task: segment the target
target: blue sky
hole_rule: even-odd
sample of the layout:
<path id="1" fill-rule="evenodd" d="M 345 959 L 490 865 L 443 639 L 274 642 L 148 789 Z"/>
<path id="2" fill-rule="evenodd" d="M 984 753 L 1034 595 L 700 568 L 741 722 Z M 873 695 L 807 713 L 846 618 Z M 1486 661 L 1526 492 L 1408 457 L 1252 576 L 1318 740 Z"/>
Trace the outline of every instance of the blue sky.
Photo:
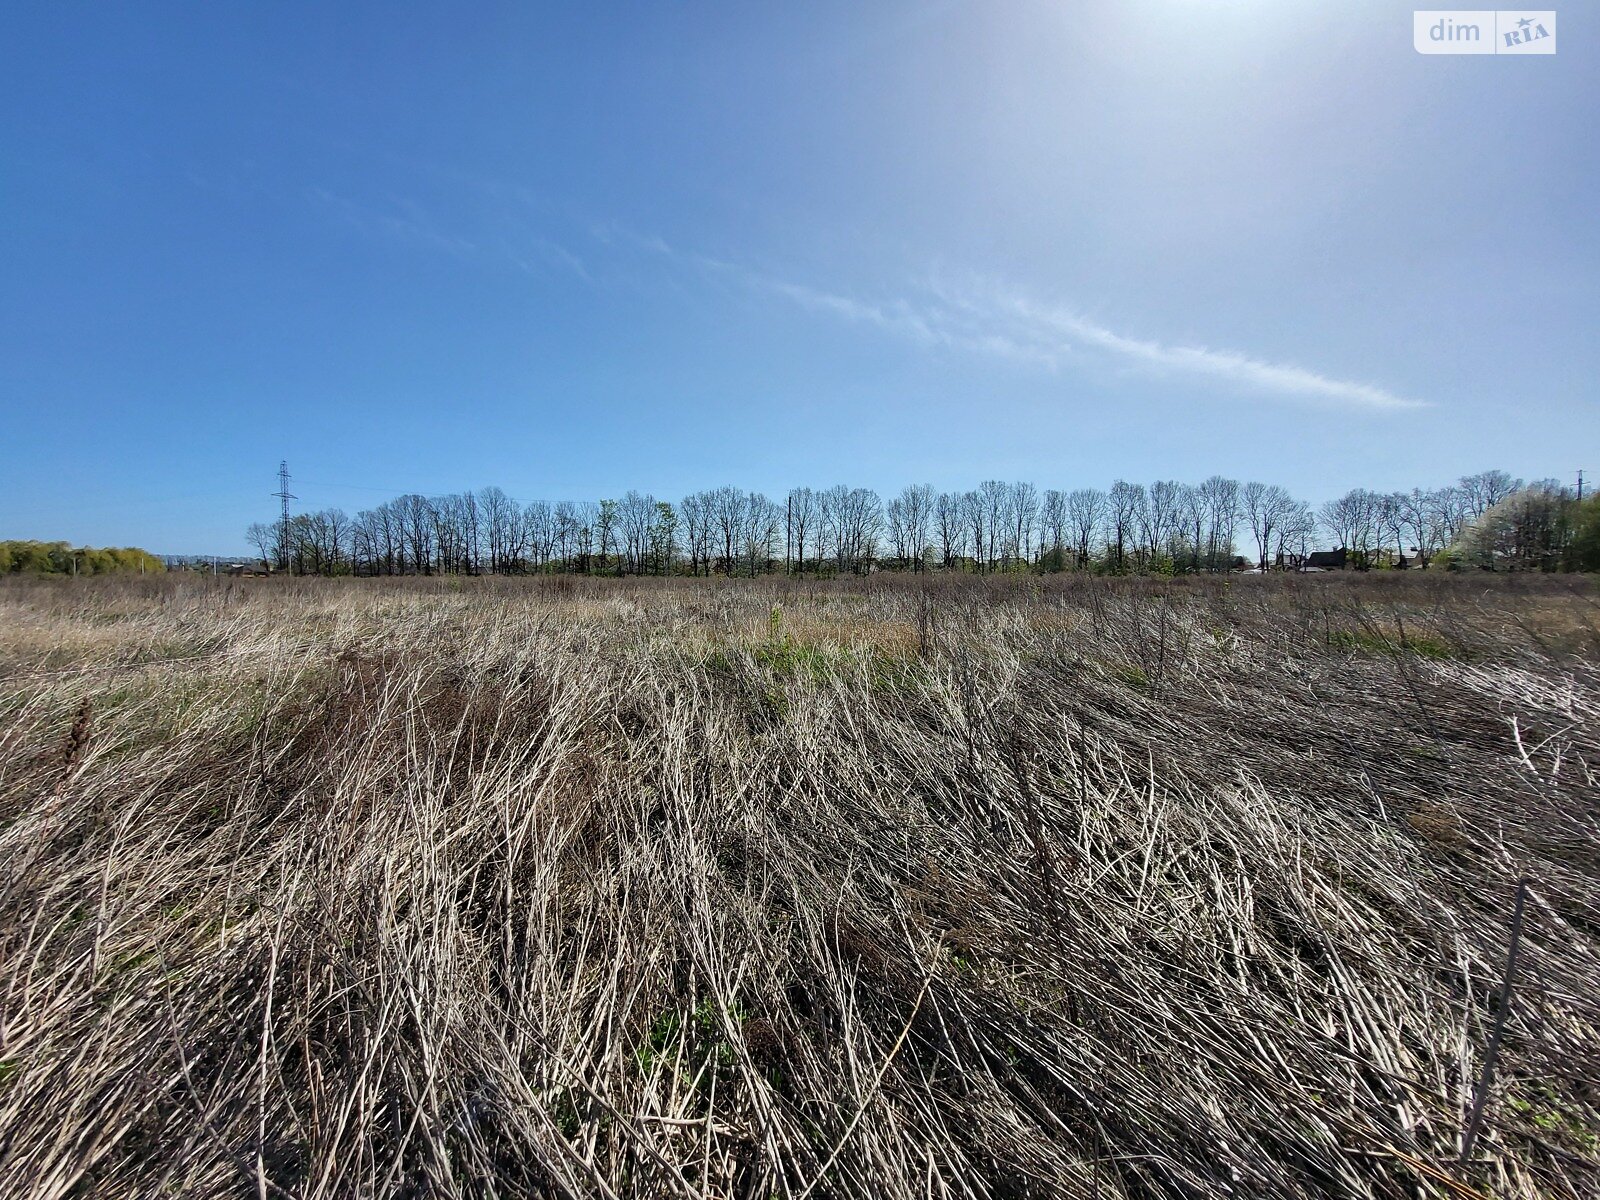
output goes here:
<path id="1" fill-rule="evenodd" d="M 1530 478 L 1600 468 L 1597 200 L 1600 188 L 1596 6 L 1561 8 L 1556 57 L 1417 56 L 1408 5 L 1294 0 L 937 3 L 368 5 L 10 5 L 0 58 L 0 534 L 208 553 L 241 550 L 245 524 L 272 516 L 276 462 L 288 458 L 302 505 L 360 509 L 405 489 L 431 493 L 497 484 L 519 497 L 594 499 L 637 487 L 668 497 L 727 482 L 779 493 L 792 484 L 967 487 L 992 476 L 1066 487 L 1224 474 L 1280 482 L 1313 501 L 1350 488 L 1429 485 L 1497 465 Z"/>

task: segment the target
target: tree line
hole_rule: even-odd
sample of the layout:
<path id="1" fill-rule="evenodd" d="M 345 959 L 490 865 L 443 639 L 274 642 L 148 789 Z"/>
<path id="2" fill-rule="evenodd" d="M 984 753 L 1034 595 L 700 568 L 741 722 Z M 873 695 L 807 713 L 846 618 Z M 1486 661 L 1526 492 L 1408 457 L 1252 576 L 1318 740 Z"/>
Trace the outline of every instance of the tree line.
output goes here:
<path id="1" fill-rule="evenodd" d="M 1120 575 L 1303 568 L 1318 545 L 1339 547 L 1356 569 L 1430 565 L 1443 554 L 1451 565 L 1566 567 L 1577 524 L 1571 530 L 1511 536 L 1510 551 L 1477 538 L 1474 558 L 1462 549 L 1490 513 L 1529 493 L 1548 497 L 1547 515 L 1577 499 L 1553 480 L 1527 486 L 1503 471 L 1492 469 L 1435 489 L 1384 493 L 1357 488 L 1316 508 L 1279 486 L 1213 476 L 1201 482 L 1114 483 L 1109 489 L 1042 490 L 1027 482 L 984 481 L 971 491 L 942 492 L 926 485 L 911 485 L 886 501 L 870 488 L 796 488 L 779 499 L 729 486 L 693 493 L 673 503 L 637 490 L 602 501 L 518 501 L 497 487 L 436 497 L 408 494 L 350 516 L 336 507 L 251 526 L 247 536 L 264 561 L 294 573 L 384 575 L 575 573 L 631 575 L 751 576 L 770 573 L 859 574 L 874 570 L 1050 571 L 1089 570 Z"/>
<path id="2" fill-rule="evenodd" d="M 94 575 L 131 572 L 152 573 L 166 570 L 162 560 L 142 549 L 75 547 L 64 541 L 48 542 L 12 540 L 0 542 L 0 574 L 13 573 L 74 575 Z"/>

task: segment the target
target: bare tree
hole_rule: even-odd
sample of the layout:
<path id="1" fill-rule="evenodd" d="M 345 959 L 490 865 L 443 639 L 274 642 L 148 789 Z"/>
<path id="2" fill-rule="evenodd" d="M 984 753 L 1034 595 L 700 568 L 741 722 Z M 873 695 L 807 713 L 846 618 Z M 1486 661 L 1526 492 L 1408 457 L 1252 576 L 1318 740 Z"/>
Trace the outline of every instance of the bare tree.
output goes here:
<path id="1" fill-rule="evenodd" d="M 1176 557 L 1174 544 L 1181 531 L 1184 510 L 1183 506 L 1185 486 L 1175 481 L 1157 481 L 1151 485 L 1148 496 L 1148 521 L 1152 554 L 1162 558 Z"/>
<path id="2" fill-rule="evenodd" d="M 471 573 L 474 569 L 469 546 L 469 532 L 471 521 L 467 497 L 459 494 L 449 494 L 432 501 L 431 513 L 434 526 L 434 538 L 440 571 L 446 573 Z"/>
<path id="3" fill-rule="evenodd" d="M 671 574 L 677 557 L 678 547 L 677 532 L 680 524 L 678 514 L 669 502 L 660 501 L 655 504 L 655 518 L 651 531 L 651 543 L 650 547 L 651 567 L 654 573 L 665 576 Z"/>
<path id="4" fill-rule="evenodd" d="M 613 499 L 602 499 L 598 505 L 596 521 L 596 536 L 601 571 L 605 569 L 614 550 L 617 525 L 617 502 Z"/>
<path id="5" fill-rule="evenodd" d="M 574 524 L 573 543 L 573 553 L 577 561 L 575 565 L 578 571 L 585 573 L 590 571 L 598 529 L 600 506 L 592 501 L 579 501 L 572 504 L 570 514 Z"/>
<path id="6" fill-rule="evenodd" d="M 416 494 L 410 494 L 401 498 L 403 518 L 403 536 L 413 571 L 418 574 L 432 575 L 434 567 L 434 552 L 436 544 L 436 523 L 432 504 L 426 497 Z"/>
<path id="7" fill-rule="evenodd" d="M 716 489 L 708 494 L 715 527 L 721 538 L 723 551 L 722 560 L 723 574 L 730 576 L 734 573 L 734 563 L 740 547 L 744 529 L 748 499 L 740 489 L 730 486 L 725 486 Z"/>
<path id="8" fill-rule="evenodd" d="M 1067 501 L 1065 493 L 1055 489 L 1047 489 L 1043 495 L 1040 512 L 1041 530 L 1040 536 L 1041 560 L 1049 570 L 1058 571 L 1064 568 L 1067 539 Z"/>
<path id="9" fill-rule="evenodd" d="M 1339 547 L 1349 551 L 1357 568 L 1365 569 L 1371 565 L 1374 549 L 1379 537 L 1380 496 L 1366 489 L 1356 488 L 1322 505 L 1319 514 L 1320 523 L 1334 539 Z"/>
<path id="10" fill-rule="evenodd" d="M 1003 566 L 1009 551 L 1007 509 L 1009 505 L 1009 488 L 1003 481 L 988 480 L 980 483 L 977 492 L 980 519 L 983 525 L 982 540 L 987 552 L 988 567 Z"/>
<path id="11" fill-rule="evenodd" d="M 281 530 L 275 525 L 257 522 L 250 525 L 247 530 L 246 539 L 257 551 L 262 563 L 271 563 L 274 559 L 281 535 Z"/>
<path id="12" fill-rule="evenodd" d="M 1085 569 L 1091 561 L 1092 548 L 1106 518 L 1109 508 L 1109 498 L 1105 492 L 1093 488 L 1073 490 L 1067 497 L 1067 520 L 1075 540 L 1078 569 Z"/>
<path id="13" fill-rule="evenodd" d="M 796 571 L 803 575 L 805 568 L 805 556 L 808 534 L 814 532 L 818 513 L 818 497 L 809 486 L 791 490 L 787 497 L 786 510 L 786 545 L 793 554 Z"/>
<path id="14" fill-rule="evenodd" d="M 1302 569 L 1307 561 L 1317 529 L 1316 515 L 1309 504 L 1289 498 L 1281 515 L 1276 534 L 1276 547 L 1275 560 L 1279 565 L 1292 570 Z"/>
<path id="15" fill-rule="evenodd" d="M 1183 485 L 1178 500 L 1178 521 L 1180 529 L 1180 538 L 1189 560 L 1189 571 L 1200 572 L 1204 548 L 1207 508 L 1205 494 L 1200 486 Z"/>
<path id="16" fill-rule="evenodd" d="M 966 529 L 962 498 L 959 493 L 940 493 L 935 502 L 935 516 L 940 544 L 941 566 L 949 569 L 964 552 Z"/>
<path id="17" fill-rule="evenodd" d="M 1413 543 L 1411 547 L 1418 557 L 1420 566 L 1425 569 L 1450 536 L 1448 489 L 1429 491 L 1414 489 L 1397 497 L 1401 520 Z"/>
<path id="18" fill-rule="evenodd" d="M 1223 559 L 1231 560 L 1240 512 L 1240 486 L 1238 481 L 1214 474 L 1199 485 L 1207 507 L 1207 560 L 1209 569 L 1217 570 Z"/>
<path id="19" fill-rule="evenodd" d="M 553 510 L 549 503 L 542 501 L 533 501 L 524 506 L 520 526 L 530 566 L 536 570 L 547 570 L 551 567 L 555 551 L 555 524 Z"/>
<path id="20" fill-rule="evenodd" d="M 1144 505 L 1144 488 L 1118 479 L 1113 485 L 1108 496 L 1111 545 L 1113 556 L 1114 569 L 1120 572 L 1125 569 L 1126 548 L 1130 537 L 1135 533 L 1138 515 Z"/>
<path id="21" fill-rule="evenodd" d="M 760 493 L 750 493 L 745 500 L 741 539 L 747 574 L 754 576 L 766 570 L 773 557 L 774 546 L 782 520 L 782 512 L 769 498 Z"/>
<path id="22" fill-rule="evenodd" d="M 929 485 L 909 485 L 890 504 L 888 510 L 889 529 L 896 556 L 904 566 L 916 571 L 922 571 L 932 550 L 932 526 L 936 501 L 934 490 Z"/>
<path id="23" fill-rule="evenodd" d="M 331 572 L 344 570 L 347 566 L 352 534 L 352 522 L 343 510 L 336 507 L 321 511 L 321 531 L 324 538 L 324 553 Z"/>
<path id="24" fill-rule="evenodd" d="M 480 511 L 476 496 L 470 492 L 466 492 L 460 498 L 462 515 L 464 519 L 464 547 L 468 573 L 476 575 L 481 571 Z"/>
<path id="25" fill-rule="evenodd" d="M 703 566 L 708 574 L 710 569 L 711 515 L 711 505 L 705 493 L 696 492 L 685 496 L 680 503 L 678 510 L 688 555 L 691 575 L 698 576 Z"/>
<path id="26" fill-rule="evenodd" d="M 1039 499 L 1037 490 L 1032 483 L 1018 481 L 1012 484 L 1009 491 L 1008 512 L 1012 555 L 1023 563 L 1031 562 L 1039 510 Z"/>
<path id="27" fill-rule="evenodd" d="M 491 573 L 506 573 L 510 568 L 507 551 L 513 539 L 512 529 L 519 516 L 516 503 L 498 486 L 491 486 L 479 492 L 478 503 L 482 524 L 486 533 L 489 557 L 489 569 Z"/>
<path id="28" fill-rule="evenodd" d="M 1467 520 L 1477 520 L 1495 505 L 1523 487 L 1522 481 L 1513 477 L 1503 470 L 1494 469 L 1461 478 L 1457 484 Z"/>
<path id="29" fill-rule="evenodd" d="M 962 494 L 960 501 L 963 520 L 975 569 L 981 572 L 987 569 L 988 561 L 992 555 L 990 544 L 987 540 L 987 528 L 984 498 L 978 491 L 970 491 Z"/>
<path id="30" fill-rule="evenodd" d="M 1031 483 L 985 480 L 972 491 L 937 493 L 925 484 L 907 487 L 886 507 L 872 490 L 839 485 L 823 490 L 795 487 L 779 504 L 731 485 L 689 495 L 666 509 L 652 496 L 632 490 L 621 500 L 519 503 L 497 487 L 430 498 L 410 493 L 358 514 L 353 522 L 337 509 L 302 513 L 285 529 L 258 522 L 247 535 L 257 550 L 294 570 L 373 574 L 542 570 L 644 572 L 675 570 L 681 552 L 691 573 L 758 574 L 779 569 L 803 571 L 829 562 L 842 573 L 872 570 L 885 536 L 898 564 L 914 572 L 928 569 L 936 551 L 946 568 L 970 561 L 978 571 L 1036 566 L 1058 571 L 1071 559 L 1080 570 L 1100 557 L 1111 570 L 1224 569 L 1232 562 L 1241 522 L 1249 524 L 1259 568 L 1301 562 L 1316 531 L 1304 522 L 1305 507 L 1279 486 L 1212 476 L 1197 486 L 1161 479 L 1148 486 L 1119 479 L 1107 493 L 1092 488 L 1040 491 Z M 1520 486 L 1504 471 L 1485 471 L 1441 489 L 1385 493 L 1356 488 L 1316 510 L 1322 527 L 1364 568 L 1394 552 L 1397 562 L 1414 553 L 1423 566 Z"/>
<path id="31" fill-rule="evenodd" d="M 1280 485 L 1268 485 L 1253 481 L 1245 485 L 1242 495 L 1244 510 L 1258 549 L 1258 566 L 1263 571 L 1267 570 L 1275 538 L 1291 513 L 1294 501 Z"/>
<path id="32" fill-rule="evenodd" d="M 554 557 L 561 569 L 566 570 L 578 558 L 578 536 L 582 523 L 577 505 L 568 499 L 555 503 L 552 513 L 552 529 L 554 536 Z"/>
<path id="33" fill-rule="evenodd" d="M 619 530 L 627 572 L 636 574 L 643 573 L 651 548 L 654 528 L 658 513 L 654 496 L 631 489 L 624 496 L 618 506 Z"/>
<path id="34" fill-rule="evenodd" d="M 869 489 L 854 488 L 838 485 L 826 494 L 833 523 L 836 542 L 836 558 L 840 571 L 863 572 L 870 568 L 876 553 L 877 540 L 882 530 L 883 510 L 879 496 Z"/>
<path id="35" fill-rule="evenodd" d="M 1375 507 L 1375 521 L 1378 531 L 1379 553 L 1383 554 L 1391 543 L 1395 548 L 1394 563 L 1398 566 L 1405 566 L 1405 528 L 1406 524 L 1404 512 L 1406 498 L 1403 493 L 1381 493 L 1376 496 Z"/>

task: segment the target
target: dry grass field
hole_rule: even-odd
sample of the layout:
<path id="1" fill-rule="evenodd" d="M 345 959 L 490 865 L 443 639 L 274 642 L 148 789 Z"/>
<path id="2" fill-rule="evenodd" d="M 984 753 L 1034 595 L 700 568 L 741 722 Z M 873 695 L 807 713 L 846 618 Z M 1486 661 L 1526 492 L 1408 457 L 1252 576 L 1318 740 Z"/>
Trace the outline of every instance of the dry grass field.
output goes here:
<path id="1" fill-rule="evenodd" d="M 1600 1195 L 1600 595 L 1582 579 L 1390 576 L 1123 582 L 1076 578 L 912 581 L 284 580 L 0 581 L 0 1192 L 9 1197 L 529 1197 L 1575 1197 Z M 1497 1059 L 1470 1155 L 1461 1158 L 1491 1042 Z M 1501 1000 L 1514 926 L 1519 937 L 1509 1002 Z"/>

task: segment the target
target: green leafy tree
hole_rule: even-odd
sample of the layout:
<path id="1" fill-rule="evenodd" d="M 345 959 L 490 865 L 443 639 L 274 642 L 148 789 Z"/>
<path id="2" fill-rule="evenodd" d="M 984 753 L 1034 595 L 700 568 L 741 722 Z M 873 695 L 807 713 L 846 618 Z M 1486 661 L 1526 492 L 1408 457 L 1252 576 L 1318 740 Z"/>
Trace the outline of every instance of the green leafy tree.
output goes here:
<path id="1" fill-rule="evenodd" d="M 598 544 L 599 569 L 604 570 L 607 561 L 612 552 L 617 522 L 617 501 L 613 499 L 602 499 L 599 503 L 598 513 L 596 521 L 596 532 Z"/>
<path id="2" fill-rule="evenodd" d="M 657 574 L 666 575 L 671 574 L 677 550 L 677 531 L 679 519 L 672 505 L 667 502 L 658 502 L 656 506 L 656 519 L 651 533 L 653 563 Z"/>
<path id="3" fill-rule="evenodd" d="M 114 548 L 72 547 L 68 542 L 0 541 L 0 573 L 24 574 L 93 575 L 120 573 L 158 573 L 165 570 L 165 565 L 159 558 L 139 548 Z"/>
<path id="4" fill-rule="evenodd" d="M 1573 502 L 1571 517 L 1571 538 L 1566 557 L 1567 569 L 1577 571 L 1600 571 L 1600 496 L 1592 496 L 1582 502 Z"/>

